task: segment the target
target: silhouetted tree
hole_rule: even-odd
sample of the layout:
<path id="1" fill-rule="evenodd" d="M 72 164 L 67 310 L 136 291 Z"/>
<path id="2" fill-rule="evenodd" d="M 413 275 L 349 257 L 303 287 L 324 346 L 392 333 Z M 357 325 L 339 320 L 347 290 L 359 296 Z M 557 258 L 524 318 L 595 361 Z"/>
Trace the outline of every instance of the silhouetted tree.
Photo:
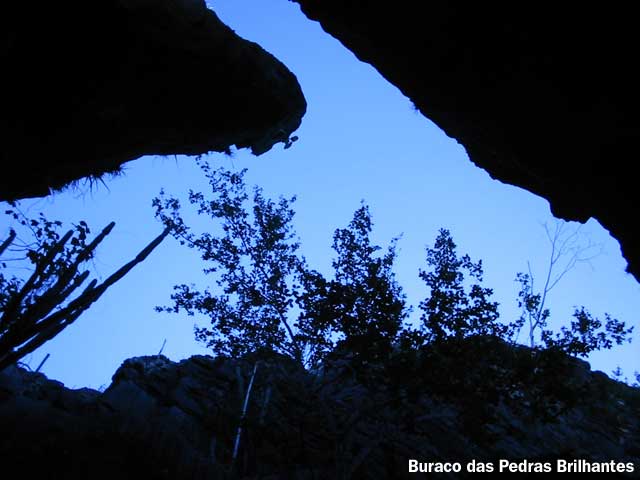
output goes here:
<path id="1" fill-rule="evenodd" d="M 381 247 L 371 243 L 372 222 L 368 206 L 362 205 L 355 213 L 347 228 L 335 230 L 333 241 L 333 248 L 337 255 L 333 260 L 334 278 L 329 281 L 317 273 L 306 280 L 300 299 L 304 319 L 312 319 L 339 339 L 338 344 L 343 348 L 369 359 L 379 358 L 389 352 L 392 344 L 401 330 L 408 313 L 401 287 L 397 284 L 392 269 L 396 254 L 397 238 L 393 240 L 384 254 L 379 254 Z"/>
<path id="2" fill-rule="evenodd" d="M 553 227 L 543 225 L 550 245 L 549 262 L 540 290 L 534 289 L 534 276 L 529 264 L 528 273 L 518 273 L 515 280 L 521 285 L 518 297 L 518 305 L 521 310 L 521 314 L 514 324 L 514 339 L 517 339 L 517 333 L 526 325 L 528 330 L 529 346 L 535 347 L 537 333 L 544 347 L 559 349 L 573 356 L 586 356 L 592 351 L 612 348 L 614 344 L 619 345 L 630 340 L 633 327 L 627 328 L 625 323 L 605 314 L 605 323 L 596 318 L 583 306 L 574 309 L 573 318 L 569 327 L 562 326 L 559 333 L 547 328 L 550 311 L 547 305 L 550 293 L 568 273 L 579 263 L 588 262 L 600 253 L 601 246 L 588 241 L 583 243 L 579 226 L 571 230 L 563 220 L 556 220 Z"/>
<path id="3" fill-rule="evenodd" d="M 210 199 L 200 192 L 189 191 L 189 202 L 197 207 L 197 211 L 221 223 L 222 234 L 217 236 L 207 232 L 200 235 L 193 234 L 181 216 L 178 199 L 162 196 L 153 200 L 156 216 L 173 229 L 174 235 L 180 242 L 199 251 L 202 259 L 207 266 L 203 271 L 207 274 L 216 274 L 216 292 L 206 289 L 202 291 L 185 284 L 175 286 L 171 297 L 174 304 L 168 307 L 158 307 L 157 311 L 199 313 L 211 318 L 211 327 L 196 328 L 196 337 L 219 355 L 238 356 L 264 348 L 288 355 L 304 363 L 305 344 L 313 335 L 311 325 L 301 324 L 290 319 L 295 300 L 296 279 L 305 266 L 298 254 L 299 243 L 295 240 L 291 223 L 294 215 L 291 205 L 296 199 L 280 198 L 277 203 L 264 197 L 261 189 L 256 186 L 250 199 L 243 179 L 245 170 L 235 174 L 221 169 L 214 170 L 203 160 L 200 165 L 209 181 L 212 192 Z"/>
<path id="4" fill-rule="evenodd" d="M 317 366 L 338 343 L 351 351 L 382 352 L 389 349 L 406 316 L 404 298 L 391 270 L 395 256 L 395 240 L 384 255 L 376 254 L 381 248 L 370 243 L 371 221 L 368 207 L 363 206 L 355 212 L 353 219 L 347 228 L 335 230 L 333 247 L 337 255 L 333 263 L 336 277 L 329 281 L 319 272 L 309 269 L 304 258 L 299 255 L 292 224 L 294 213 L 291 206 L 295 198 L 272 201 L 264 196 L 261 189 L 256 187 L 250 199 L 244 183 L 244 171 L 233 173 L 220 169 L 214 170 L 204 161 L 199 162 L 212 188 L 211 198 L 194 191 L 189 193 L 189 202 L 196 206 L 199 214 L 204 214 L 221 223 L 222 234 L 217 236 L 210 233 L 194 234 L 184 222 L 179 201 L 163 194 L 154 200 L 156 216 L 173 229 L 174 235 L 180 242 L 199 251 L 207 266 L 205 274 L 216 274 L 216 291 L 184 284 L 175 286 L 171 306 L 157 307 L 159 311 L 204 315 L 211 320 L 211 327 L 196 328 L 196 337 L 219 355 L 238 356 L 264 348 L 288 355 L 308 367 Z"/>
<path id="5" fill-rule="evenodd" d="M 215 276 L 215 289 L 201 289 L 185 284 L 175 285 L 170 306 L 157 307 L 158 311 L 204 315 L 212 321 L 209 327 L 196 327 L 196 337 L 219 355 L 240 356 L 265 348 L 289 356 L 307 367 L 317 366 L 335 349 L 356 354 L 362 361 L 386 359 L 395 342 L 401 349 L 438 344 L 451 339 L 460 340 L 473 336 L 492 336 L 505 340 L 512 339 L 525 322 L 525 316 L 510 324 L 500 323 L 497 302 L 490 300 L 494 290 L 483 286 L 482 261 L 473 262 L 468 255 L 459 256 L 449 230 L 441 229 L 432 247 L 427 247 L 427 268 L 418 274 L 428 287 L 428 294 L 419 306 L 422 312 L 420 329 L 415 330 L 403 324 L 410 311 L 393 272 L 397 240 L 393 240 L 385 252 L 371 241 L 372 223 L 369 208 L 364 204 L 357 210 L 347 227 L 336 229 L 333 238 L 333 276 L 329 278 L 307 266 L 292 227 L 294 198 L 267 199 L 260 188 L 255 187 L 251 196 L 247 191 L 244 181 L 245 170 L 237 173 L 211 168 L 206 162 L 198 160 L 211 186 L 211 196 L 189 191 L 189 201 L 196 209 L 216 222 L 208 232 L 195 235 L 183 220 L 179 200 L 162 194 L 153 201 L 157 216 L 181 243 L 198 250 L 206 266 L 204 272 Z M 575 355 L 621 343 L 632 331 L 608 316 L 604 326 L 582 309 L 575 313 L 576 322 L 556 335 L 543 329 L 545 345 Z M 531 316 L 531 327 L 544 326 L 549 313 L 541 304 L 545 296 L 533 294 L 529 276 L 521 276 L 520 306 Z"/>
<path id="6" fill-rule="evenodd" d="M 463 338 L 473 335 L 495 335 L 503 338 L 509 331 L 509 327 L 499 323 L 498 303 L 489 300 L 494 290 L 481 286 L 483 275 L 482 262 L 473 263 L 468 255 L 458 257 L 455 244 L 448 229 L 441 229 L 433 247 L 427 247 L 427 260 L 428 270 L 421 270 L 419 275 L 429 289 L 429 295 L 418 306 L 424 312 L 421 316 L 421 323 L 423 338 L 427 343 L 440 342 L 451 337 Z M 465 284 L 465 279 L 473 280 L 469 288 Z"/>
<path id="7" fill-rule="evenodd" d="M 70 300 L 72 296 L 89 277 L 89 271 L 83 269 L 86 262 L 93 258 L 96 248 L 112 230 L 115 224 L 111 223 L 88 243 L 89 227 L 83 220 L 62 236 L 58 233 L 62 223 L 58 221 L 50 221 L 41 213 L 38 218 L 27 218 L 19 209 L 16 203 L 11 203 L 11 208 L 5 212 L 32 234 L 32 242 L 17 245 L 15 230 L 11 230 L 7 239 L 0 243 L 0 257 L 6 252 L 22 253 L 33 268 L 31 275 L 25 280 L 14 275 L 5 274 L 9 260 L 5 258 L 1 263 L 0 282 L 0 370 L 17 361 L 54 337 L 73 322 L 97 300 L 108 288 L 122 278 L 136 265 L 142 262 L 169 233 L 168 228 L 154 240 L 133 259 L 101 283 L 93 279 L 78 296 Z"/>
<path id="8" fill-rule="evenodd" d="M 605 349 L 611 349 L 614 345 L 620 345 L 626 342 L 631 342 L 631 337 L 634 327 L 627 328 L 625 323 L 618 320 L 605 313 L 605 323 L 593 316 L 583 307 L 574 309 L 573 318 L 569 328 L 562 326 L 559 333 L 555 333 L 551 330 L 542 330 L 542 344 L 547 348 L 559 349 L 571 355 L 586 357 L 593 351 Z"/>
<path id="9" fill-rule="evenodd" d="M 543 226 L 550 246 L 548 264 L 541 287 L 535 289 L 535 277 L 528 261 L 528 273 L 519 272 L 516 277 L 516 281 L 520 284 L 520 290 L 518 296 L 518 306 L 521 310 L 521 315 L 517 321 L 516 336 L 525 325 L 528 329 L 529 345 L 534 348 L 536 342 L 536 334 L 544 332 L 550 313 L 546 305 L 551 292 L 568 272 L 574 269 L 577 264 L 589 262 L 601 253 L 601 245 L 596 244 L 583 237 L 580 227 L 569 228 L 568 223 L 562 220 L 555 220 L 551 228 L 546 222 Z"/>

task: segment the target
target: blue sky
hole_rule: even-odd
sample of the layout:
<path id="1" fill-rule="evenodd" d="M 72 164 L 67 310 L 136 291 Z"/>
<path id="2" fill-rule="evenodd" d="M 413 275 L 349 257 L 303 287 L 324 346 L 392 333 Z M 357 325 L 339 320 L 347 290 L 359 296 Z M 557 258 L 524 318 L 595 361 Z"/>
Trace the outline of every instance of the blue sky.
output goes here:
<path id="1" fill-rule="evenodd" d="M 432 244 L 440 227 L 449 228 L 460 251 L 484 262 L 486 285 L 494 288 L 503 319 L 510 320 L 517 316 L 515 275 L 530 263 L 537 278 L 544 275 L 550 247 L 541 224 L 552 221 L 548 202 L 519 188 L 499 183 L 471 163 L 463 147 L 414 110 L 410 101 L 369 66 L 358 61 L 352 53 L 301 14 L 296 3 L 257 0 L 208 1 L 222 19 L 241 36 L 256 42 L 286 64 L 297 75 L 308 102 L 308 111 L 297 134 L 300 139 L 287 151 L 280 145 L 258 158 L 240 150 L 231 158 L 218 154 L 209 155 L 210 162 L 237 169 L 248 167 L 247 183 L 261 185 L 270 197 L 297 195 L 295 226 L 310 265 L 330 275 L 332 231 L 347 224 L 363 198 L 370 206 L 374 223 L 374 240 L 383 245 L 401 233 L 396 272 L 410 303 L 417 305 L 426 292 L 417 272 L 425 264 L 425 245 Z M 126 357 L 156 354 L 167 339 L 163 353 L 175 360 L 206 352 L 193 338 L 193 318 L 154 313 L 153 306 L 168 304 L 172 286 L 177 283 L 209 284 L 197 255 L 168 238 L 150 257 L 116 285 L 70 327 L 26 359 L 34 368 L 47 353 L 52 354 L 42 371 L 72 387 L 108 385 L 111 376 Z M 150 200 L 163 188 L 169 193 L 182 196 L 190 188 L 206 190 L 206 182 L 192 158 L 180 157 L 147 157 L 125 164 L 125 175 L 89 189 L 88 184 L 55 196 L 22 202 L 23 209 L 69 222 L 86 221 L 97 231 L 113 219 L 117 227 L 103 243 L 93 266 L 97 275 L 104 278 L 127 261 L 162 230 L 154 218 Z M 582 228 L 592 241 L 603 244 L 603 252 L 588 265 L 579 263 L 552 292 L 549 301 L 553 322 L 569 321 L 574 305 L 584 305 L 595 315 L 610 314 L 640 328 L 635 312 L 640 311 L 640 286 L 625 270 L 618 243 L 593 219 Z M 629 376 L 640 367 L 637 342 L 593 355 L 589 360 L 593 368 L 610 373 L 619 364 Z M 0 234 L 8 232 L 9 221 L 1 218 Z"/>

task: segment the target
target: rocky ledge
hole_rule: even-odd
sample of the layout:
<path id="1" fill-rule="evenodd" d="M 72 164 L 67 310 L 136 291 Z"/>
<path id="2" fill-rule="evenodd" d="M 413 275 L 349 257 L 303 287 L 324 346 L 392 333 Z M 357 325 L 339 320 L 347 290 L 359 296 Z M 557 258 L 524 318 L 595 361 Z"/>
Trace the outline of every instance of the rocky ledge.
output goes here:
<path id="1" fill-rule="evenodd" d="M 548 366 L 530 368 L 531 352 L 484 342 L 482 348 L 492 347 L 492 354 L 482 360 L 448 362 L 427 352 L 417 356 L 399 357 L 386 366 L 356 366 L 351 358 L 335 359 L 313 373 L 276 354 L 238 360 L 197 356 L 175 363 L 160 355 L 127 359 L 115 374 L 111 385 L 103 392 L 88 389 L 70 390 L 40 374 L 12 366 L 0 374 L 0 456 L 5 470 L 18 471 L 26 478 L 104 479 L 163 478 L 179 479 L 254 478 L 272 479 L 353 478 L 363 479 L 414 478 L 408 471 L 409 462 L 459 462 L 463 469 L 471 461 L 492 463 L 497 469 L 501 459 L 521 465 L 554 465 L 560 459 L 584 466 L 604 463 L 631 464 L 635 471 L 623 477 L 640 476 L 640 391 L 609 379 L 605 374 L 590 371 L 587 363 L 564 357 L 554 357 L 552 372 Z M 507 390 L 499 394 L 490 384 L 506 372 L 512 372 Z M 241 414 L 247 390 L 255 372 L 244 421 Z M 239 425 L 243 425 L 235 459 L 234 452 Z"/>

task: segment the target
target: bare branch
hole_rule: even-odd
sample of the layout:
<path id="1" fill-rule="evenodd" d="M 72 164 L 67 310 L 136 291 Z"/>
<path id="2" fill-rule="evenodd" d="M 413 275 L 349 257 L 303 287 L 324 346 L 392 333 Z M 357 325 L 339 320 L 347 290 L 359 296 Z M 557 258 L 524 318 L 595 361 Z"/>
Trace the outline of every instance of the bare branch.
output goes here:
<path id="1" fill-rule="evenodd" d="M 547 223 L 542 224 L 547 238 L 550 244 L 550 251 L 544 284 L 537 294 L 534 288 L 534 278 L 530 263 L 527 262 L 528 273 L 530 282 L 529 287 L 529 295 L 538 295 L 539 299 L 535 312 L 530 311 L 525 305 L 525 311 L 529 324 L 530 331 L 529 336 L 532 348 L 535 342 L 534 335 L 536 330 L 542 328 L 545 317 L 546 307 L 550 293 L 568 273 L 574 269 L 578 263 L 589 262 L 602 253 L 602 244 L 593 244 L 590 240 L 585 244 L 581 244 L 582 230 L 582 224 L 572 229 L 568 229 L 568 223 L 562 220 L 555 220 L 553 228 Z M 598 252 L 592 253 L 594 248 L 599 248 Z"/>
<path id="2" fill-rule="evenodd" d="M 16 237 L 16 233 L 15 230 L 11 229 L 7 238 L 7 239 L 0 244 L 0 255 L 12 244 Z"/>

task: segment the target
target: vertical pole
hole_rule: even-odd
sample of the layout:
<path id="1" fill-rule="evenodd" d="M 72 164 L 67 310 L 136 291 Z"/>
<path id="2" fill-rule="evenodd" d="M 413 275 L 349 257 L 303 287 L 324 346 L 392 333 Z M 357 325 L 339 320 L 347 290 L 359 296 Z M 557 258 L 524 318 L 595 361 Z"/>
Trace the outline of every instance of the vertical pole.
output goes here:
<path id="1" fill-rule="evenodd" d="M 256 374 L 259 361 L 257 361 L 254 366 L 253 372 L 246 393 L 244 401 L 240 423 L 237 431 L 232 458 L 232 464 L 235 464 L 238 452 L 241 435 L 242 431 L 242 427 L 246 416 L 246 413 L 254 379 Z"/>

